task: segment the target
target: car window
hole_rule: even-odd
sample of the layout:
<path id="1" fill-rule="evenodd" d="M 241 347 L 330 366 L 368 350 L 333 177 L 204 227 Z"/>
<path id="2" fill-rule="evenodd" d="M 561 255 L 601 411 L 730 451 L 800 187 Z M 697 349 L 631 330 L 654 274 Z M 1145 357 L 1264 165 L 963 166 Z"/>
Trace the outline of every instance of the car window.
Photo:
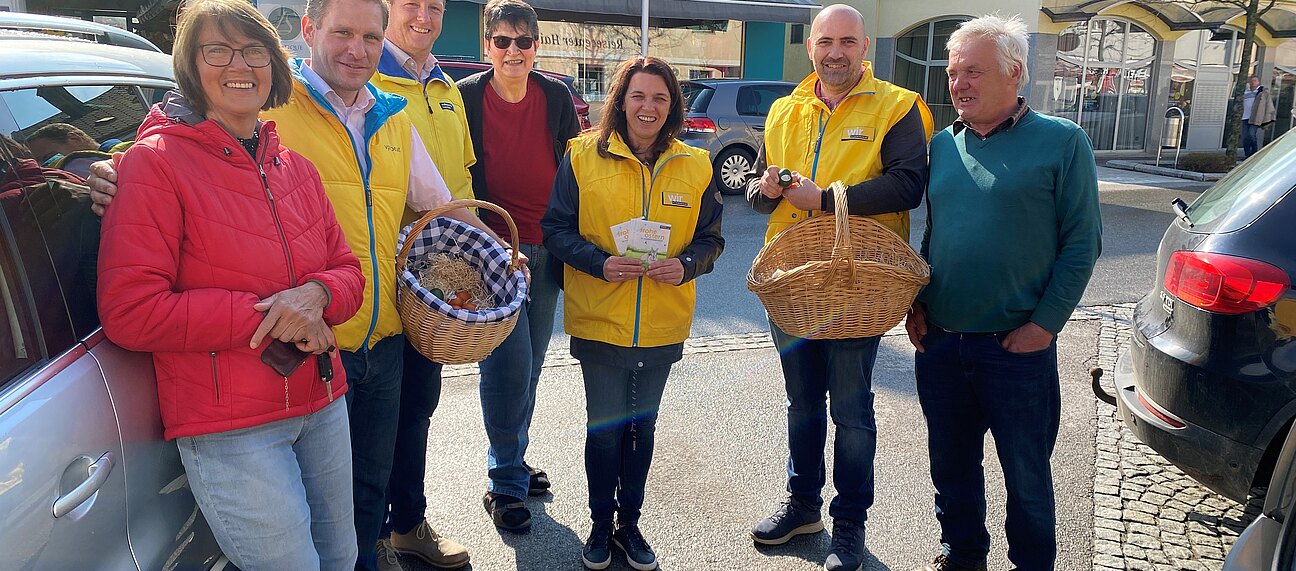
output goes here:
<path id="1" fill-rule="evenodd" d="M 1296 178 L 1291 175 L 1296 167 L 1296 137 L 1285 135 L 1274 141 L 1204 192 L 1189 206 L 1186 213 L 1193 226 L 1190 231 L 1201 233 L 1218 233 L 1235 231 L 1250 224 L 1292 189 Z"/>
<path id="2" fill-rule="evenodd" d="M 71 85 L 0 91 L 0 102 L 6 110 L 0 114 L 0 132 L 23 144 L 28 144 L 30 135 L 45 126 L 58 123 L 70 125 L 82 131 L 97 143 L 102 144 L 111 140 L 132 140 L 148 109 L 140 89 L 129 85 Z M 36 152 L 38 160 L 43 160 L 50 154 L 46 152 Z"/>
<path id="3" fill-rule="evenodd" d="M 0 216 L 0 304 L 4 310 L 4 319 L 0 321 L 0 389 L 41 360 L 41 347 L 39 343 L 35 317 L 31 312 L 29 290 L 23 286 L 16 258 L 15 237 L 6 222 Z M 18 181 L 17 160 L 0 149 L 0 202 L 8 203 Z"/>
<path id="4" fill-rule="evenodd" d="M 790 93 L 790 87 L 772 85 L 770 86 L 744 86 L 739 88 L 736 100 L 736 110 L 739 115 L 750 116 L 766 116 L 774 101 Z"/>
<path id="5" fill-rule="evenodd" d="M 688 112 L 701 113 L 705 113 L 715 89 L 696 83 L 686 82 L 682 85 L 682 89 L 685 102 L 685 106 Z"/>

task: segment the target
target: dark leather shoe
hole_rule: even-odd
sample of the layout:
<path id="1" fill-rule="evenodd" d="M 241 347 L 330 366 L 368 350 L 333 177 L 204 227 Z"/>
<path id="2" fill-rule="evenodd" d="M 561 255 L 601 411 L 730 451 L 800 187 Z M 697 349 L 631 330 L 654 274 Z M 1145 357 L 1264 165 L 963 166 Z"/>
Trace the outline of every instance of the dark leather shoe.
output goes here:
<path id="1" fill-rule="evenodd" d="M 933 562 L 915 569 L 914 571 L 987 571 L 987 566 L 985 562 L 981 562 L 973 565 L 967 565 L 955 563 L 943 554 L 936 557 Z"/>
<path id="2" fill-rule="evenodd" d="M 506 495 L 498 495 L 487 491 L 483 498 L 484 508 L 491 517 L 495 526 L 503 530 L 515 533 L 525 533 L 530 530 L 532 523 L 531 513 L 520 498 Z"/>
<path id="3" fill-rule="evenodd" d="M 540 469 L 535 468 L 524 462 L 523 467 L 529 472 L 529 481 L 528 496 L 541 496 L 550 491 L 551 483 L 546 472 Z"/>

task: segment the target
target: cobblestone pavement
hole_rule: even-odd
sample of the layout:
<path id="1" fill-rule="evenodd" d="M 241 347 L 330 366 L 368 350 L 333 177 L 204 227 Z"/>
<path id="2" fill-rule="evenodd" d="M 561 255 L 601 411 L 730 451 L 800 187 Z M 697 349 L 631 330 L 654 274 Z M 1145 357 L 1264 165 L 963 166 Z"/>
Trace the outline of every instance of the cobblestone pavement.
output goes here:
<path id="1" fill-rule="evenodd" d="M 1227 552 L 1243 529 L 1258 515 L 1261 502 L 1256 500 L 1245 506 L 1222 497 L 1201 486 L 1135 438 L 1117 418 L 1115 407 L 1096 400 L 1097 422 L 1094 494 L 1094 569 L 1101 571 L 1117 569 L 1157 571 L 1184 570 L 1203 571 L 1220 569 Z M 1113 372 L 1119 354 L 1130 342 L 1133 304 L 1086 308 L 1101 319 L 1096 365 Z"/>

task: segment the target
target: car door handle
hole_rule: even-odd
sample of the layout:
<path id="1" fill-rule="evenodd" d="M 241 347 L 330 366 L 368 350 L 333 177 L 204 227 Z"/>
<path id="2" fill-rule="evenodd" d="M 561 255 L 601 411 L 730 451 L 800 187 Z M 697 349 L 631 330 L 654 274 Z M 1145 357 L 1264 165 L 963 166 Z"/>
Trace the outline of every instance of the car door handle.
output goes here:
<path id="1" fill-rule="evenodd" d="M 763 132 L 765 130 L 765 126 L 763 125 L 754 125 L 753 124 L 752 129 L 759 132 Z"/>
<path id="2" fill-rule="evenodd" d="M 106 482 L 113 467 L 113 456 L 111 451 L 104 453 L 97 462 L 90 466 L 89 473 L 85 480 L 68 493 L 56 499 L 53 505 L 53 514 L 55 518 L 66 515 L 92 497 Z"/>

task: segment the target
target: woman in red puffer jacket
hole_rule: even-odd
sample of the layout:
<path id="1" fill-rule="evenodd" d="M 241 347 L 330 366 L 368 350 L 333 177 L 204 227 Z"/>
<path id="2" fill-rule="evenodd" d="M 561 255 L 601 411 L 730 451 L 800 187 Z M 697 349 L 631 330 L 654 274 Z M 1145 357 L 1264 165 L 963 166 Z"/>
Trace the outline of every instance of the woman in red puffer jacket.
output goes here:
<path id="1" fill-rule="evenodd" d="M 349 426 L 343 397 L 348 389 L 330 328 L 350 318 L 360 306 L 364 278 L 338 224 L 314 165 L 280 145 L 273 122 L 259 122 L 257 112 L 285 102 L 293 79 L 273 26 L 244 0 L 196 0 L 183 8 L 175 44 L 174 63 L 179 88 L 154 107 L 139 130 L 139 140 L 119 162 L 118 192 L 103 221 L 97 297 L 104 330 L 112 341 L 130 350 L 153 352 L 166 438 L 176 439 L 191 487 L 224 552 L 241 569 L 351 569 L 356 557 L 352 504 Z"/>

